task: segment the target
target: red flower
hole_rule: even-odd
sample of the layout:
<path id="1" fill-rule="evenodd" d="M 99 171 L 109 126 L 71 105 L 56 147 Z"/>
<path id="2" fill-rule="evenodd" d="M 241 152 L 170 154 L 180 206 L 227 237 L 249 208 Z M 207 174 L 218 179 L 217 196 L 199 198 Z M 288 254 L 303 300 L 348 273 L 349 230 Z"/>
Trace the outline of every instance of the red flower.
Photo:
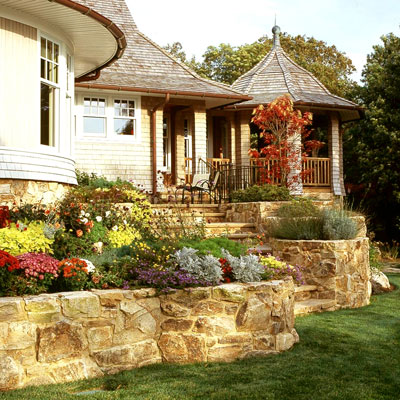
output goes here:
<path id="1" fill-rule="evenodd" d="M 83 231 L 81 229 L 77 229 L 79 230 L 76 230 L 76 235 L 78 238 L 83 236 Z"/>

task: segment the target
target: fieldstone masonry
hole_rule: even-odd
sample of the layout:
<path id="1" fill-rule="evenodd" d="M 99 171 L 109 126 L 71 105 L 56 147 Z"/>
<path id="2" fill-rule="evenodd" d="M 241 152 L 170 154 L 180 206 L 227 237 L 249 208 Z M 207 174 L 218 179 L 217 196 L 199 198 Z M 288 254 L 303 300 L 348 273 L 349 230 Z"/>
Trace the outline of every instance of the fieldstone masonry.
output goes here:
<path id="1" fill-rule="evenodd" d="M 31 385 L 58 383 L 94 377 L 155 363 L 183 363 L 217 361 L 230 361 L 240 358 L 279 352 L 290 349 L 299 339 L 294 327 L 294 286 L 291 280 L 242 284 L 228 284 L 215 287 L 181 290 L 158 296 L 154 289 L 129 290 L 115 290 L 50 294 L 20 298 L 0 298 L 0 390 L 8 390 Z"/>
<path id="2" fill-rule="evenodd" d="M 369 243 L 368 238 L 358 238 L 351 240 L 322 241 L 314 240 L 307 241 L 299 240 L 292 240 L 270 239 L 274 257 L 277 256 L 291 264 L 298 264 L 305 267 L 303 274 L 306 285 L 316 285 L 318 289 L 313 294 L 313 298 L 335 300 L 335 309 L 361 307 L 369 304 L 371 293 L 369 254 Z"/>

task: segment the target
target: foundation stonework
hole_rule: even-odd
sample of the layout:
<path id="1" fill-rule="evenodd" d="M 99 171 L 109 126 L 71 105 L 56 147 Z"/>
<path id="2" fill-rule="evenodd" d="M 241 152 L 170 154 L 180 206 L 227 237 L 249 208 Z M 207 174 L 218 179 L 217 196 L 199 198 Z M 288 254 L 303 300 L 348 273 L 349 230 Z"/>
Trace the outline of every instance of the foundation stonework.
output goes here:
<path id="1" fill-rule="evenodd" d="M 161 362 L 182 363 L 224 361 L 279 352 L 290 349 L 299 339 L 294 327 L 294 283 L 290 280 L 242 284 L 227 284 L 216 287 L 181 290 L 158 296 L 154 289 L 93 291 L 50 294 L 20 298 L 0 298 L 0 390 L 8 390 L 33 385 L 58 383 L 101 376 L 105 374 Z"/>
<path id="2" fill-rule="evenodd" d="M 291 264 L 297 264 L 304 267 L 303 276 L 306 285 L 317 285 L 317 290 L 313 293 L 312 298 L 335 300 L 335 309 L 348 308 L 358 308 L 369 304 L 371 293 L 369 254 L 369 238 L 357 238 L 352 240 L 321 241 L 315 240 L 306 241 L 300 240 L 291 240 L 271 239 L 270 242 L 274 255 Z"/>
<path id="3" fill-rule="evenodd" d="M 70 186 L 71 185 L 53 182 L 22 180 L 0 179 L 0 205 L 5 205 L 12 206 L 15 201 L 17 206 L 24 204 L 35 204 L 39 203 L 44 204 L 53 204 L 61 199 L 65 194 Z"/>

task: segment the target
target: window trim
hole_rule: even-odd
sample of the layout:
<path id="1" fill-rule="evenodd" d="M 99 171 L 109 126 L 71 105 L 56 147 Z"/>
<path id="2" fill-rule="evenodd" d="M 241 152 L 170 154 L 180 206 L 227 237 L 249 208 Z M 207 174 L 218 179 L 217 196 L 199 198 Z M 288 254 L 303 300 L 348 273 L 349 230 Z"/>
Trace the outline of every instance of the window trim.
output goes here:
<path id="1" fill-rule="evenodd" d="M 107 93 L 100 91 L 92 91 L 88 92 L 84 91 L 78 91 L 75 96 L 76 100 L 75 112 L 76 118 L 76 139 L 79 141 L 92 141 L 96 140 L 102 142 L 108 142 L 135 144 L 141 143 L 141 97 L 122 92 L 118 92 Z M 87 115 L 84 112 L 84 98 L 89 98 L 103 98 L 106 100 L 105 115 L 106 134 L 104 136 L 85 134 L 83 131 L 83 117 Z M 131 117 L 135 122 L 135 128 L 136 130 L 134 135 L 130 135 L 116 134 L 114 131 L 114 121 L 115 117 L 114 112 L 114 100 L 123 100 L 134 101 L 135 105 L 135 117 Z M 122 119 L 129 117 L 116 117 Z"/>
<path id="2" fill-rule="evenodd" d="M 82 132 L 85 137 L 103 138 L 107 137 L 107 100 L 105 96 L 84 96 L 82 105 L 83 109 L 82 122 Z M 88 133 L 84 132 L 84 124 L 85 118 L 97 118 L 103 120 L 104 132 L 102 133 Z M 98 115 L 99 105 L 96 106 L 97 110 L 97 114 L 85 113 L 85 105 L 84 103 L 87 98 L 91 101 L 89 107 L 91 112 L 92 106 L 92 100 L 96 100 L 99 104 L 100 100 L 104 100 L 104 115 Z"/>

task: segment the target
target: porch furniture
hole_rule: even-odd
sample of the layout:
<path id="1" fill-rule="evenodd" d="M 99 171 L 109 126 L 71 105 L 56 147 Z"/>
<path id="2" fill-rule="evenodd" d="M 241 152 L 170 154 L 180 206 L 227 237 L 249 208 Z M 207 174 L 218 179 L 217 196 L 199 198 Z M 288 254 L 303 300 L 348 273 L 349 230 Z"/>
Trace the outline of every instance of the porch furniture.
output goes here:
<path id="1" fill-rule="evenodd" d="M 187 183 L 183 186 L 177 188 L 176 195 L 178 190 L 182 188 L 182 203 L 186 202 L 185 201 L 185 193 L 190 193 L 191 198 L 191 202 L 193 205 L 195 196 L 197 193 L 199 202 L 202 203 L 203 201 L 203 195 L 204 193 L 208 194 L 210 205 L 213 201 L 218 204 L 221 200 L 221 196 L 219 186 L 220 173 L 221 172 L 217 171 L 212 178 L 212 174 L 196 174 L 193 176 L 192 183 Z"/>

